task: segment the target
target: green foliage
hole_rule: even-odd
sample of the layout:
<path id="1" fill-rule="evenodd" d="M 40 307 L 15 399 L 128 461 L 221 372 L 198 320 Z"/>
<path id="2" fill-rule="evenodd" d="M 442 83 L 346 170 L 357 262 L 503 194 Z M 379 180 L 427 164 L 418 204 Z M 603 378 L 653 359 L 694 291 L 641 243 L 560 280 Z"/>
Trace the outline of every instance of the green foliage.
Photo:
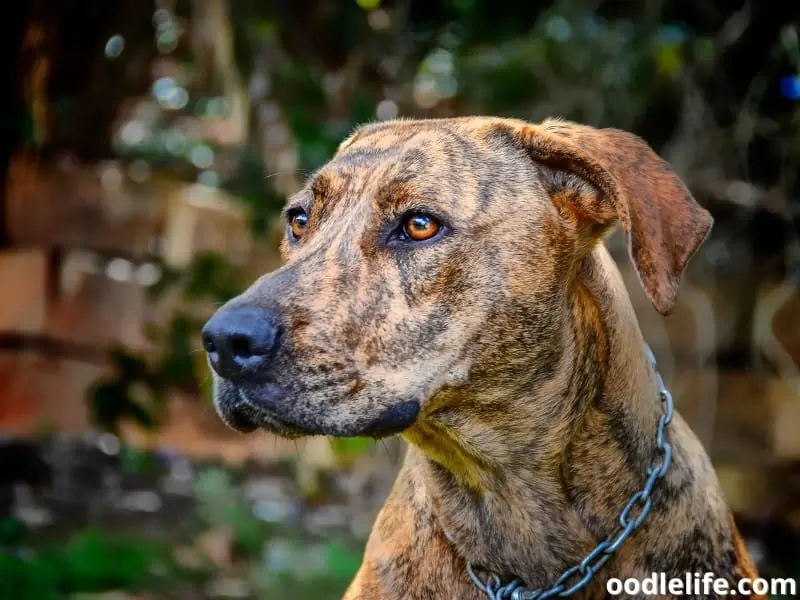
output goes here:
<path id="1" fill-rule="evenodd" d="M 350 438 L 331 438 L 330 442 L 336 456 L 341 460 L 346 462 L 366 453 L 373 447 L 376 442 L 370 438 L 358 437 Z"/>
<path id="2" fill-rule="evenodd" d="M 350 581 L 362 563 L 362 553 L 354 551 L 351 547 L 336 541 L 332 541 L 327 544 L 325 548 L 328 568 L 330 576 L 338 580 L 343 580 Z"/>
<path id="3" fill-rule="evenodd" d="M 307 171 L 315 170 L 334 152 L 338 144 L 352 126 L 352 121 L 327 120 L 326 116 L 327 102 L 320 73 L 311 66 L 297 61 L 285 61 L 273 74 L 276 99 L 284 110 L 287 123 L 297 144 L 301 167 Z M 372 115 L 371 107 L 366 116 Z"/>
<path id="4" fill-rule="evenodd" d="M 358 570 L 363 554 L 338 540 L 319 544 L 312 544 L 305 540 L 294 539 L 289 537 L 274 538 L 267 548 L 260 562 L 255 564 L 251 570 L 250 578 L 255 588 L 265 596 L 304 598 L 319 600 L 340 598 Z"/>
<path id="5" fill-rule="evenodd" d="M 174 286 L 180 288 L 182 305 L 163 329 L 152 328 L 148 331 L 150 339 L 159 345 L 159 354 L 148 361 L 122 348 L 111 350 L 110 357 L 115 368 L 112 376 L 96 381 L 89 391 L 90 410 L 95 423 L 108 430 L 118 434 L 120 422 L 131 421 L 146 429 L 157 427 L 164 408 L 164 401 L 169 390 L 176 389 L 199 392 L 205 397 L 210 397 L 210 376 L 197 339 L 204 320 L 191 312 L 192 303 L 203 302 L 222 303 L 241 291 L 243 284 L 243 275 L 220 255 L 209 252 L 197 255 L 185 273 L 167 271 L 166 284 L 150 292 L 154 300 Z"/>
<path id="6" fill-rule="evenodd" d="M 590 9 L 571 2 L 558 2 L 540 15 L 528 36 L 512 36 L 490 46 L 459 46 L 453 50 L 455 63 L 454 76 L 459 80 L 459 96 L 469 105 L 489 112 L 521 115 L 533 119 L 558 116 L 599 125 L 634 128 L 648 105 L 648 99 L 664 92 L 666 83 L 671 84 L 684 66 L 687 37 L 684 30 L 650 21 L 634 24 L 626 19 L 607 21 L 596 16 Z"/>
<path id="7" fill-rule="evenodd" d="M 223 189 L 245 203 L 249 207 L 252 232 L 257 236 L 263 236 L 267 231 L 270 219 L 279 213 L 285 199 L 278 194 L 269 184 L 268 175 L 266 171 L 263 158 L 252 148 L 248 146 L 240 151 L 238 160 L 239 170 L 239 177 L 223 183 Z"/>
<path id="8" fill-rule="evenodd" d="M 785 24 L 774 44 L 773 58 L 740 84 L 746 95 L 725 80 L 734 76 L 723 59 L 738 41 L 735 27 L 750 25 L 744 12 L 718 22 L 685 3 L 588 3 L 577 0 L 519 4 L 503 0 L 449 0 L 438 3 L 413 3 L 402 9 L 395 3 L 367 0 L 323 4 L 273 3 L 237 0 L 228 4 L 235 64 L 216 65 L 194 44 L 179 44 L 161 57 L 175 68 L 175 88 L 189 95 L 186 105 L 175 109 L 154 101 L 141 119 L 148 131 L 139 142 L 114 146 L 125 160 L 140 159 L 171 176 L 218 186 L 246 204 L 254 233 L 264 235 L 284 200 L 267 168 L 276 169 L 263 150 L 275 130 L 298 155 L 286 163 L 304 173 L 317 169 L 336 150 L 338 143 L 360 123 L 395 115 L 429 117 L 465 114 L 499 114 L 535 120 L 553 116 L 636 131 L 658 147 L 698 122 L 715 142 L 715 152 L 697 152 L 710 160 L 685 168 L 749 180 L 748 168 L 739 166 L 759 153 L 746 152 L 747 136 L 764 135 L 778 152 L 765 159 L 770 170 L 778 163 L 797 166 L 796 116 L 780 121 L 758 115 L 766 77 L 784 59 L 787 75 L 800 68 L 797 27 Z M 100 422 L 111 424 L 128 417 L 148 427 L 157 426 L 158 406 L 166 390 L 178 388 L 210 397 L 208 370 L 203 360 L 194 354 L 202 318 L 181 307 L 173 322 L 154 337 L 162 349 L 139 378 L 120 367 L 123 374 L 98 386 L 91 401 Z M 184 273 L 165 269 L 165 277 L 151 289 L 154 297 L 182 286 L 184 303 L 223 302 L 249 284 L 223 255 L 199 256 Z M 235 80 L 240 93 L 251 94 L 247 142 L 226 148 L 224 138 L 209 133 L 208 123 L 222 125 L 231 114 L 230 98 L 223 98 L 222 82 Z M 194 26 L 195 4 L 180 1 L 174 10 L 183 36 Z M 346 458 L 360 452 L 358 442 L 335 443 L 338 452 Z M 177 125 L 186 117 L 201 124 L 196 135 Z M 209 166 L 192 159 L 198 148 L 213 158 Z M 140 402 L 142 382 L 151 400 Z M 217 49 L 219 57 L 230 55 L 225 48 Z M 196 78 L 196 72 L 220 70 Z"/>
<path id="9" fill-rule="evenodd" d="M 195 496 L 198 503 L 198 515 L 212 528 L 230 528 L 233 534 L 234 542 L 238 551 L 249 556 L 257 555 L 261 550 L 265 541 L 271 533 L 269 526 L 254 515 L 252 508 L 241 495 L 241 491 L 234 486 L 229 474 L 221 469 L 209 469 L 199 475 L 194 485 Z"/>
<path id="10" fill-rule="evenodd" d="M 158 467 L 156 459 L 152 453 L 140 450 L 134 447 L 127 445 L 122 445 L 120 452 L 120 459 L 122 471 L 128 474 L 135 475 L 145 475 L 154 473 Z"/>
<path id="11" fill-rule="evenodd" d="M 24 539 L 25 531 L 24 523 L 18 519 L 13 517 L 6 517 L 0 520 L 0 547 L 7 545 L 14 545 L 19 543 Z"/>
<path id="12" fill-rule="evenodd" d="M 112 537 L 98 531 L 87 530 L 73 536 L 63 544 L 52 543 L 41 549 L 22 553 L 0 552 L 0 598 L 13 598 L 17 600 L 56 600 L 75 593 L 125 589 L 133 590 L 152 589 L 158 584 L 154 572 L 172 568 L 166 548 L 158 544 L 135 539 L 127 539 L 116 535 Z"/>
<path id="13" fill-rule="evenodd" d="M 160 390 L 160 384 L 156 375 L 144 360 L 118 348 L 111 352 L 111 358 L 116 368 L 116 377 L 98 380 L 89 390 L 91 414 L 96 423 L 109 430 L 118 433 L 119 424 L 123 421 L 130 420 L 147 429 L 153 429 L 158 421 L 158 413 L 161 395 L 152 393 L 156 390 Z"/>
<path id="14" fill-rule="evenodd" d="M 201 473 L 194 484 L 195 511 L 185 516 L 196 532 L 231 531 L 233 535 L 234 566 L 211 566 L 202 559 L 191 567 L 183 566 L 176 561 L 175 543 L 168 530 L 163 531 L 165 542 L 148 540 L 139 536 L 89 528 L 73 532 L 63 540 L 52 539 L 32 544 L 23 523 L 15 519 L 0 520 L 0 598 L 19 600 L 57 600 L 114 591 L 158 597 L 185 597 L 179 591 L 200 586 L 205 589 L 215 581 L 235 576 L 260 597 L 291 597 L 300 600 L 334 600 L 339 598 L 359 568 L 363 544 L 337 539 L 322 542 L 309 539 L 294 528 L 267 524 L 255 516 L 242 488 L 228 471 L 212 468 Z M 148 454 L 124 451 L 125 471 L 143 474 L 152 468 Z M 223 534 L 218 543 L 227 543 Z M 184 549 L 197 548 L 190 543 Z"/>
<path id="15" fill-rule="evenodd" d="M 183 287 L 183 295 L 186 300 L 198 300 L 207 299 L 219 302 L 224 302 L 239 293 L 244 282 L 241 273 L 230 264 L 224 257 L 212 252 L 206 252 L 195 256 L 186 276 Z"/>
<path id="16" fill-rule="evenodd" d="M 242 556 L 249 557 L 253 560 L 248 578 L 253 586 L 267 595 L 290 596 L 294 598 L 339 599 L 360 566 L 362 553 L 342 541 L 335 540 L 323 543 L 311 543 L 287 528 L 271 526 L 257 518 L 229 473 L 219 469 L 210 469 L 200 474 L 194 488 L 200 517 L 211 530 L 228 529 L 232 531 L 236 551 Z"/>
<path id="17" fill-rule="evenodd" d="M 202 320 L 192 318 L 185 314 L 177 313 L 170 322 L 163 339 L 164 353 L 156 368 L 162 379 L 166 384 L 177 388 L 190 389 L 194 387 L 196 379 L 195 363 L 192 359 L 193 355 L 197 348 L 196 343 L 197 333 L 202 326 Z"/>
<path id="18" fill-rule="evenodd" d="M 371 10 L 380 7 L 380 0 L 356 0 L 356 3 L 362 8 L 366 10 Z"/>

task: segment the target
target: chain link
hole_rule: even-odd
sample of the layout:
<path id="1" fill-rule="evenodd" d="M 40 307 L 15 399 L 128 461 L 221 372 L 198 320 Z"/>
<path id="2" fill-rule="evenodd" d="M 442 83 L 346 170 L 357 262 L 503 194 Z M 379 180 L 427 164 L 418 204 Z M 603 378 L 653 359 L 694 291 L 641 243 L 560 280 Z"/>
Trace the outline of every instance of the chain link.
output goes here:
<path id="1" fill-rule="evenodd" d="M 648 359 L 656 375 L 663 411 L 658 423 L 656 439 L 658 454 L 647 470 L 647 478 L 644 488 L 633 495 L 620 514 L 618 527 L 577 565 L 565 571 L 551 587 L 546 589 L 535 589 L 525 588 L 521 579 L 517 578 L 504 585 L 497 575 L 487 574 L 485 579 L 481 579 L 473 565 L 468 563 L 467 571 L 474 584 L 491 600 L 545 600 L 554 596 L 565 597 L 572 595 L 586 586 L 598 570 L 602 568 L 625 541 L 644 521 L 652 508 L 652 492 L 657 482 L 665 476 L 671 464 L 672 458 L 672 447 L 667 438 L 666 428 L 672 420 L 674 411 L 673 398 L 665 386 L 662 377 L 658 371 L 655 356 L 648 346 Z"/>

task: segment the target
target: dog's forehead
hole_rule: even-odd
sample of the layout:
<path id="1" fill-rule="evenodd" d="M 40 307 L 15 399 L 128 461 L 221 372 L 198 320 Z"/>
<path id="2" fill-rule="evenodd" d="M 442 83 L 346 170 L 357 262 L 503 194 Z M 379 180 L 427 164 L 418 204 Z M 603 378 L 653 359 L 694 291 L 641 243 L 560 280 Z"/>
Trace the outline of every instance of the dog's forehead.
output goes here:
<path id="1" fill-rule="evenodd" d="M 352 207 L 363 201 L 399 206 L 416 200 L 442 205 L 469 203 L 479 193 L 489 195 L 494 191 L 502 193 L 499 185 L 493 188 L 492 184 L 507 181 L 509 175 L 526 162 L 519 151 L 509 150 L 507 140 L 502 140 L 496 127 L 498 119 L 468 118 L 464 119 L 400 120 L 363 126 L 342 143 L 333 158 L 310 179 L 305 189 L 324 216 L 339 208 Z"/>
<path id="2" fill-rule="evenodd" d="M 330 170 L 358 174 L 383 175 L 407 182 L 433 173 L 440 178 L 445 169 L 468 165 L 478 154 L 476 141 L 470 138 L 468 133 L 435 121 L 400 121 L 389 123 L 372 125 L 361 128 L 341 144 L 328 166 Z"/>
<path id="3" fill-rule="evenodd" d="M 359 128 L 340 144 L 334 159 L 367 149 L 401 152 L 405 150 L 420 150 L 424 153 L 434 156 L 448 155 L 454 158 L 460 156 L 468 160 L 475 157 L 475 151 L 483 148 L 488 137 L 501 120 L 495 119 L 471 117 L 465 118 L 408 120 L 396 120 L 366 125 Z"/>

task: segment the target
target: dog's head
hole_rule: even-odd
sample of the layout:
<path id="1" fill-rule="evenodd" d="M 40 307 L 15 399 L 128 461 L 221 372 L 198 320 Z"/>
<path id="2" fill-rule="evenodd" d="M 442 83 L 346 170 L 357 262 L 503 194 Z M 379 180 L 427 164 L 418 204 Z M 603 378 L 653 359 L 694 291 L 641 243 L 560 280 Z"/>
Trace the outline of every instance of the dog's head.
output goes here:
<path id="1" fill-rule="evenodd" d="M 289 437 L 310 434 L 381 436 L 401 431 L 433 412 L 457 405 L 464 389 L 480 390 L 485 398 L 552 369 L 579 263 L 616 221 L 627 233 L 631 258 L 657 311 L 670 312 L 684 267 L 709 232 L 712 219 L 692 198 L 673 171 L 639 138 L 617 130 L 600 130 L 560 121 L 531 125 L 520 121 L 484 118 L 456 119 L 388 122 L 361 127 L 286 205 L 286 235 L 282 247 L 286 266 L 263 277 L 220 309 L 204 328 L 204 344 L 215 372 L 216 405 L 224 421 L 243 432 L 260 427 Z"/>

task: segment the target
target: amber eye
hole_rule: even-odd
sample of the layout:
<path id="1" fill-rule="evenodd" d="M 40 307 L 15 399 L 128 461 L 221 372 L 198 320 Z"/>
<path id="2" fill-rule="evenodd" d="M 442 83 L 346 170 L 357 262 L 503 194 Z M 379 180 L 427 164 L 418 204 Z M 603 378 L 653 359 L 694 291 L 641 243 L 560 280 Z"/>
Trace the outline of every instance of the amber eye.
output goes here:
<path id="1" fill-rule="evenodd" d="M 308 225 L 308 216 L 303 210 L 298 210 L 289 215 L 289 226 L 293 239 L 300 239 L 306 232 Z"/>
<path id="2" fill-rule="evenodd" d="M 403 232 L 410 240 L 417 241 L 424 241 L 432 238 L 439 232 L 441 225 L 437 220 L 430 216 L 422 214 L 415 214 L 406 218 L 403 227 Z"/>

